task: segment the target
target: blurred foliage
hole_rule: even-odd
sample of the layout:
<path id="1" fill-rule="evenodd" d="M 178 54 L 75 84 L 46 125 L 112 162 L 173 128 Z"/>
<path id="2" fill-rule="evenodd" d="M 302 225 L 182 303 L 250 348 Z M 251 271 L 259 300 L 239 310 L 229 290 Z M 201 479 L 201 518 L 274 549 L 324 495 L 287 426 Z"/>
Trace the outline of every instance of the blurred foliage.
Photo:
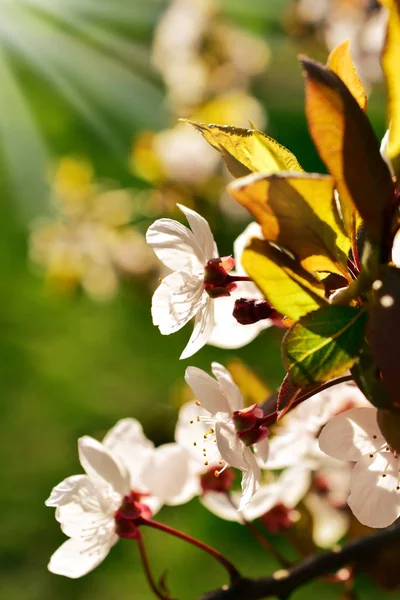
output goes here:
<path id="1" fill-rule="evenodd" d="M 48 289 L 29 266 L 26 215 L 41 215 L 49 197 L 46 187 L 50 167 L 63 155 L 87 156 L 99 178 L 116 180 L 120 187 L 139 190 L 147 185 L 130 173 L 129 158 L 132 137 L 150 126 L 156 130 L 168 124 L 167 110 L 162 102 L 162 84 L 149 66 L 148 56 L 153 28 L 167 3 L 160 0 L 102 0 L 95 21 L 89 8 L 95 4 L 87 0 L 88 9 L 75 16 L 82 29 L 53 15 L 38 25 L 37 13 L 30 25 L 3 36 L 7 14 L 2 15 L 0 31 L 1 118 L 1 130 L 0 187 L 2 214 L 0 225 L 0 256 L 2 296 L 0 362 L 2 393 L 0 428 L 1 510 L 0 562 L 1 598 L 8 600 L 102 600 L 117 598 L 152 599 L 142 573 L 135 544 L 122 540 L 99 569 L 81 580 L 73 581 L 46 572 L 47 559 L 64 538 L 55 521 L 53 511 L 43 505 L 53 485 L 70 474 L 80 472 L 75 440 L 84 433 L 100 438 L 120 417 L 133 416 L 142 421 L 147 435 L 158 444 L 171 439 L 179 400 L 184 389 L 183 374 L 186 365 L 177 359 L 188 337 L 187 328 L 170 338 L 161 336 L 151 323 L 149 291 L 146 283 L 123 281 L 119 295 L 111 304 L 97 304 L 81 294 L 65 300 Z M 268 73 L 258 78 L 253 90 L 268 114 L 268 133 L 300 157 L 305 170 L 321 172 L 321 166 L 307 132 L 303 106 L 303 81 L 296 59 L 297 46 L 285 35 L 282 20 L 289 0 L 219 0 L 223 11 L 235 22 L 265 38 L 272 54 Z M 161 511 L 160 519 L 206 541 L 228 555 L 247 575 L 260 575 L 277 566 L 239 525 L 218 521 L 195 501 L 186 506 Z M 39 48 L 38 35 L 52 26 L 68 38 L 73 28 L 80 45 L 70 57 L 70 71 L 82 74 L 79 83 L 91 116 L 99 114 L 113 138 L 101 134 L 59 87 L 9 42 L 13 35 L 32 44 L 29 57 Z M 187 600 L 224 582 L 224 575 L 214 562 L 177 541 L 161 538 L 159 532 L 145 532 L 155 572 L 167 571 L 170 588 L 177 597 Z M 195 358 L 195 364 L 207 370 L 212 359 L 225 363 L 238 355 L 271 390 L 279 384 L 284 372 L 278 348 L 282 332 L 271 328 L 239 353 L 206 347 Z M 217 213 L 212 226 L 222 252 L 229 254 L 232 240 L 242 226 L 227 222 Z M 333 600 L 340 598 L 340 587 L 321 582 L 306 587 L 293 595 L 293 600 L 306 600 L 313 596 Z M 378 85 L 371 94 L 369 114 L 380 137 L 383 132 L 384 122 L 382 90 Z M 359 579 L 360 600 L 378 600 L 383 594 L 368 581 Z M 95 39 L 93 23 L 116 36 L 120 43 L 111 48 Z M 64 46 L 55 35 L 46 51 L 67 59 L 71 44 Z M 83 81 L 95 72 L 101 86 L 88 92 Z M 41 139 L 46 152 L 39 158 L 33 139 Z M 82 48 L 97 49 L 80 63 Z M 290 552 L 286 539 L 277 539 L 278 546 Z M 144 219 L 138 228 L 143 233 L 152 220 Z M 139 74 L 140 86 L 127 73 Z M 141 52 L 136 56 L 132 49 L 140 44 Z M 23 121 L 21 114 L 34 117 Z M 395 592 L 386 598 L 399 598 Z"/>

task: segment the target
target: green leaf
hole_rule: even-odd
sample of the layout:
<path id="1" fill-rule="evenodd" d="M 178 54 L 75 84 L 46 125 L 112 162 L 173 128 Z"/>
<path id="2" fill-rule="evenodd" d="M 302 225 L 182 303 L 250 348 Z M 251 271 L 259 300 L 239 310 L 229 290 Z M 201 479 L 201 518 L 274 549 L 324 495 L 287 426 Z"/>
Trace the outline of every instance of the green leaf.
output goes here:
<path id="1" fill-rule="evenodd" d="M 201 133 L 208 143 L 221 153 L 229 170 L 234 177 L 241 177 L 254 172 L 262 172 L 273 173 L 281 171 L 303 171 L 296 158 L 289 150 L 259 130 L 234 127 L 211 124 L 198 123 L 187 120 L 182 120 L 194 127 Z"/>
<path id="2" fill-rule="evenodd" d="M 302 268 L 300 264 L 290 257 L 265 241 L 254 238 L 244 252 L 242 258 L 242 264 L 246 271 L 276 310 L 291 319 L 296 320 L 302 316 L 327 304 L 324 285 Z"/>
<path id="3" fill-rule="evenodd" d="M 287 369 L 293 382 L 298 385 L 306 385 L 316 382 L 324 382 L 344 372 L 352 366 L 363 343 L 367 314 L 363 308 L 330 305 L 303 317 L 299 322 L 294 324 L 284 337 L 283 344 L 283 358 Z"/>
<path id="4" fill-rule="evenodd" d="M 248 209 L 261 226 L 264 237 L 267 241 L 275 243 L 288 250 L 298 258 L 304 268 L 312 274 L 318 271 L 336 273 L 348 278 L 347 259 L 350 248 L 350 241 L 340 220 L 334 195 L 334 180 L 329 176 L 305 173 L 282 172 L 269 175 L 254 173 L 231 183 L 228 189 L 238 202 Z"/>

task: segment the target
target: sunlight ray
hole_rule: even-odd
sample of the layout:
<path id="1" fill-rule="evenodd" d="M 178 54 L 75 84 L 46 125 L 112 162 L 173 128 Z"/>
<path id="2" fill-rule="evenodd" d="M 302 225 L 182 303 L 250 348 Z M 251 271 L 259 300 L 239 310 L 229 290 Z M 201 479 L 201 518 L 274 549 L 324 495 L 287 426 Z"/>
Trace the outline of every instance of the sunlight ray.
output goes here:
<path id="1" fill-rule="evenodd" d="M 49 161 L 49 155 L 44 141 L 33 119 L 27 104 L 3 53 L 0 45 L 0 79 L 1 83 L 0 104 L 0 144 L 5 163 L 5 169 L 9 184 L 19 203 L 23 216 L 28 219 L 39 212 L 43 211 L 46 205 L 48 193 L 45 175 Z"/>

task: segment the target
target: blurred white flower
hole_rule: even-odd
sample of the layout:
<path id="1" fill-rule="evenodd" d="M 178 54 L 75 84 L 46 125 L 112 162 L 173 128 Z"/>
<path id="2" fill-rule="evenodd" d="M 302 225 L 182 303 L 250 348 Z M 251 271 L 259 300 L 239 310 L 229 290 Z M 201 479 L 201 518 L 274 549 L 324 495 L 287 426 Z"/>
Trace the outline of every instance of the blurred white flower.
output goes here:
<path id="1" fill-rule="evenodd" d="M 335 459 L 355 462 L 352 472 L 348 504 L 356 517 L 361 523 L 370 527 L 386 527 L 395 521 L 400 515 L 400 487 L 399 478 L 400 462 L 398 452 L 390 447 L 381 432 L 377 422 L 377 410 L 373 407 L 351 409 L 335 417 L 324 427 L 319 438 L 319 442 L 321 450 Z"/>
<path id="2" fill-rule="evenodd" d="M 259 487 L 261 472 L 256 458 L 249 446 L 243 440 L 235 427 L 234 419 L 237 414 L 247 413 L 248 409 L 244 409 L 244 399 L 239 389 L 234 382 L 228 370 L 218 363 L 212 363 L 212 369 L 215 379 L 202 370 L 195 367 L 188 367 L 185 374 L 185 380 L 191 388 L 201 406 L 208 414 L 199 416 L 195 419 L 208 425 L 209 429 L 203 436 L 203 448 L 204 463 L 206 467 L 212 460 L 207 454 L 206 444 L 211 445 L 213 454 L 213 446 L 216 445 L 221 458 L 219 462 L 225 469 L 228 465 L 238 469 L 242 472 L 242 491 L 239 506 L 239 510 L 243 509 L 250 501 Z M 254 444 L 258 454 L 258 459 L 264 463 L 267 459 L 268 453 L 268 439 L 264 436 L 269 433 L 260 428 L 260 441 Z M 177 439 L 187 439 L 187 435 L 180 432 Z M 186 427 L 190 428 L 193 424 L 189 423 Z"/>
<path id="3" fill-rule="evenodd" d="M 274 476 L 270 472 L 270 479 L 268 482 L 261 484 L 259 488 L 250 501 L 242 510 L 238 511 L 241 495 L 239 491 L 232 491 L 229 495 L 213 491 L 209 491 L 202 496 L 201 501 L 204 506 L 218 517 L 226 520 L 240 522 L 244 519 L 247 521 L 252 521 L 261 517 L 276 506 L 282 504 L 288 509 L 294 509 L 307 492 L 311 483 L 310 470 L 304 469 L 301 465 L 284 470 L 280 476 Z"/>
<path id="4" fill-rule="evenodd" d="M 177 505 L 188 501 L 199 492 L 199 480 L 194 476 L 193 461 L 189 452 L 177 444 L 166 444 L 157 448 L 146 437 L 139 422 L 133 419 L 126 419 L 119 422 L 110 430 L 101 443 L 88 436 L 79 439 L 78 444 L 80 462 L 87 475 L 75 475 L 64 480 L 53 489 L 45 505 L 56 507 L 56 519 L 60 522 L 63 532 L 70 537 L 52 556 L 48 567 L 51 572 L 73 578 L 81 577 L 95 568 L 107 555 L 110 549 L 117 541 L 115 514 L 127 497 L 134 500 L 136 508 L 148 519 L 157 512 L 163 504 Z"/>
<path id="5" fill-rule="evenodd" d="M 313 518 L 312 534 L 315 545 L 327 549 L 337 542 L 346 532 L 350 524 L 349 516 L 344 509 L 349 491 L 351 467 L 349 462 L 345 463 L 327 456 L 320 450 L 317 439 L 322 427 L 334 416 L 353 406 L 365 406 L 369 404 L 358 388 L 352 384 L 343 383 L 316 394 L 291 411 L 279 422 L 274 435 L 270 438 L 270 454 L 267 463 L 267 468 L 291 470 L 299 466 L 309 473 L 310 491 L 305 490 L 304 503 Z"/>
<path id="6" fill-rule="evenodd" d="M 317 438 L 322 427 L 334 416 L 350 407 L 357 406 L 365 406 L 369 404 L 357 386 L 346 383 L 343 383 L 316 394 L 291 411 L 279 422 L 274 434 L 270 440 L 270 452 L 267 467 L 273 469 L 279 469 L 296 465 L 300 461 L 307 464 L 311 469 L 318 468 L 321 462 L 321 457 L 325 461 L 324 457 L 319 450 Z"/>

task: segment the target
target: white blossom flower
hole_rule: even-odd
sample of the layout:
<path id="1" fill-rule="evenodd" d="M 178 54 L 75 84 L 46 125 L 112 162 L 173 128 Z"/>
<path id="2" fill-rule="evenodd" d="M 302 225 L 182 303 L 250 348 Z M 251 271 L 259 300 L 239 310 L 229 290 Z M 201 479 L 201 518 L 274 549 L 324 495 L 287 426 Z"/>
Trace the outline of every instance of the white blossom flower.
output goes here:
<path id="1" fill-rule="evenodd" d="M 137 420 L 128 418 L 120 421 L 110 430 L 103 440 L 103 444 L 119 459 L 130 474 L 131 489 L 145 495 L 145 504 L 149 506 L 153 515 L 161 508 L 162 504 L 177 505 L 185 503 L 192 499 L 198 492 L 199 485 L 194 475 L 195 469 L 192 457 L 188 451 L 178 444 L 170 443 L 154 448 L 154 444 L 145 437 L 141 424 Z"/>
<path id="2" fill-rule="evenodd" d="M 269 472 L 269 481 L 260 485 L 258 490 L 250 501 L 242 510 L 238 511 L 241 495 L 239 491 L 232 491 L 229 495 L 218 492 L 209 491 L 202 496 L 201 501 L 203 505 L 215 515 L 225 520 L 240 522 L 244 519 L 247 521 L 252 521 L 259 518 L 279 504 L 284 504 L 286 508 L 293 509 L 305 495 L 310 486 L 311 481 L 310 470 L 304 469 L 301 465 L 284 470 L 280 476 L 274 476 Z"/>
<path id="3" fill-rule="evenodd" d="M 222 466 L 231 466 L 242 471 L 242 494 L 239 506 L 240 510 L 248 504 L 259 487 L 260 477 L 260 468 L 255 456 L 248 446 L 243 442 L 235 428 L 233 417 L 236 411 L 244 411 L 244 399 L 239 389 L 234 382 L 228 370 L 218 363 L 212 363 L 212 369 L 215 379 L 200 369 L 193 367 L 188 367 L 185 374 L 185 380 L 191 388 L 201 406 L 209 414 L 198 416 L 196 420 L 205 423 L 210 427 L 207 433 L 203 435 L 204 464 L 208 465 L 211 461 L 207 451 L 207 445 L 211 445 L 213 455 L 216 451 L 212 448 L 215 444 L 221 457 Z M 265 462 L 268 455 L 268 441 L 265 437 L 261 442 L 255 444 L 259 460 Z"/>
<path id="4" fill-rule="evenodd" d="M 269 320 L 246 326 L 239 325 L 232 315 L 235 299 L 249 294 L 253 297 L 260 298 L 260 293 L 254 285 L 248 282 L 241 282 L 234 295 L 211 298 L 205 287 L 204 270 L 209 261 L 218 258 L 218 250 L 208 223 L 202 216 L 187 207 L 177 204 L 189 222 L 191 230 L 178 222 L 170 219 L 159 219 L 148 228 L 146 239 L 160 260 L 173 272 L 165 277 L 153 295 L 152 304 L 152 316 L 154 325 L 158 326 L 161 334 L 168 335 L 179 330 L 195 316 L 193 332 L 186 347 L 181 355 L 181 359 L 187 358 L 193 355 L 207 343 L 226 348 L 237 348 L 249 343 L 261 330 L 270 325 Z M 239 270 L 231 275 L 245 275 L 240 263 L 242 250 L 251 237 L 245 232 L 237 240 L 235 246 L 235 260 Z M 232 294 L 232 289 L 236 286 L 232 285 L 226 292 Z"/>
<path id="5" fill-rule="evenodd" d="M 56 507 L 56 519 L 60 522 L 63 532 L 70 537 L 52 556 L 48 567 L 51 572 L 73 578 L 81 577 L 96 567 L 106 556 L 118 539 L 114 517 L 125 496 L 133 493 L 153 516 L 164 503 L 174 505 L 186 502 L 198 493 L 199 481 L 193 476 L 192 459 L 189 452 L 177 444 L 166 444 L 157 448 L 145 437 L 140 423 L 133 419 L 126 419 L 118 422 L 101 443 L 88 436 L 78 439 L 79 458 L 86 475 L 75 475 L 66 479 L 53 489 L 45 505 Z"/>
<path id="6" fill-rule="evenodd" d="M 400 485 L 399 480 L 400 462 L 398 452 L 390 447 L 381 432 L 377 422 L 377 411 L 374 407 L 352 408 L 337 416 L 326 425 L 320 434 L 319 443 L 321 450 L 335 459 L 355 462 L 352 472 L 348 504 L 358 520 L 365 525 L 378 528 L 387 526 L 394 522 L 400 515 Z"/>

